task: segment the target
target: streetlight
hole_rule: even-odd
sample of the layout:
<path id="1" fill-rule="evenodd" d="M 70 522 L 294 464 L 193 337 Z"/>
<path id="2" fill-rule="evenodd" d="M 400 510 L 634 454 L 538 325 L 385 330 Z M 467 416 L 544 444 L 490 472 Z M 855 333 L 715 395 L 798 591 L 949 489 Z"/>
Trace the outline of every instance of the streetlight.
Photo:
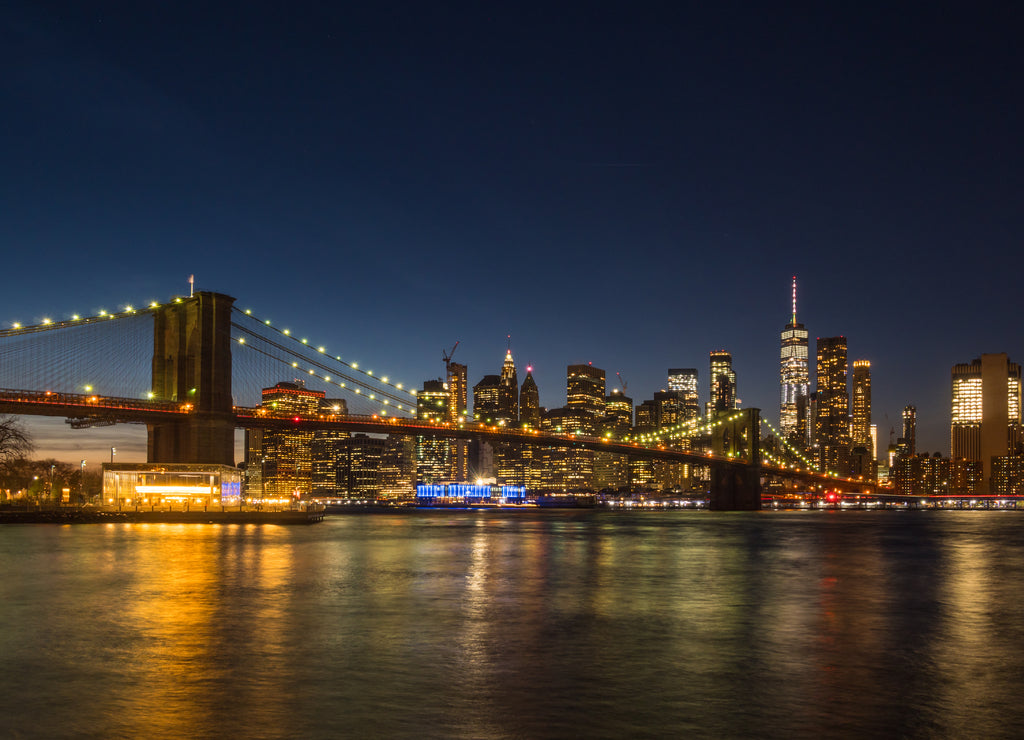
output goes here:
<path id="1" fill-rule="evenodd" d="M 85 474 L 86 460 L 82 458 L 80 465 L 80 500 L 84 500 L 85 485 L 84 474 Z"/>
<path id="2" fill-rule="evenodd" d="M 111 463 L 112 465 L 114 461 L 114 457 L 116 454 L 116 447 L 112 447 L 110 448 L 111 456 Z"/>

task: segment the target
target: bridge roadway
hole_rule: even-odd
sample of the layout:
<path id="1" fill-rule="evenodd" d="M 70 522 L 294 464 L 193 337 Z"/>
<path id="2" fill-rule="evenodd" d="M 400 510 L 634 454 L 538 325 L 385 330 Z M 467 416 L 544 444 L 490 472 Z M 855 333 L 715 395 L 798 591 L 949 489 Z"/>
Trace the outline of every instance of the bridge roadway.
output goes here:
<path id="1" fill-rule="evenodd" d="M 409 418 L 355 415 L 321 415 L 317 417 L 275 415 L 264 409 L 236 406 L 233 411 L 237 427 L 305 431 L 330 429 L 377 434 L 399 434 L 466 439 L 479 438 L 497 442 L 521 443 L 609 452 L 644 459 L 657 459 L 701 466 L 744 468 L 751 464 L 746 459 L 680 450 L 662 446 L 650 447 L 635 443 L 567 433 L 552 433 L 529 429 L 516 429 L 479 423 L 435 424 Z M 191 404 L 164 400 L 123 398 L 88 394 L 0 389 L 0 413 L 50 416 L 103 423 L 159 423 L 188 418 L 194 412 Z M 782 465 L 776 466 L 761 461 L 762 474 L 812 486 L 821 485 L 853 492 L 874 493 L 878 487 L 874 484 Z"/>

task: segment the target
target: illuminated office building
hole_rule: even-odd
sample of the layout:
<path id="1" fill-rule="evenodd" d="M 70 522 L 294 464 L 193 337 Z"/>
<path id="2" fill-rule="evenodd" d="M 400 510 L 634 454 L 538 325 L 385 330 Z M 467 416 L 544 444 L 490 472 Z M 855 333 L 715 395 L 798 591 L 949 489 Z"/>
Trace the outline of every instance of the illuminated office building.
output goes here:
<path id="1" fill-rule="evenodd" d="M 668 390 L 680 393 L 683 405 L 682 414 L 683 421 L 690 421 L 700 416 L 700 410 L 698 390 L 698 371 L 694 368 L 677 368 L 668 370 Z"/>
<path id="2" fill-rule="evenodd" d="M 448 361 L 446 365 L 447 382 L 449 395 L 447 413 L 447 420 L 454 425 L 469 418 L 468 405 L 468 372 L 465 364 Z M 468 469 L 468 440 L 460 439 L 453 439 L 448 441 L 451 470 L 448 477 L 454 481 L 467 481 Z"/>
<path id="3" fill-rule="evenodd" d="M 596 434 L 601 420 L 605 413 L 605 371 L 595 367 L 589 364 L 569 365 L 567 369 L 567 399 L 566 408 L 585 412 L 589 417 L 584 434 Z"/>
<path id="4" fill-rule="evenodd" d="M 982 464 L 982 494 L 991 492 L 992 460 L 1015 451 L 1021 440 L 1021 365 L 1009 361 L 1005 353 L 983 355 L 972 362 L 952 366 L 951 458 L 978 461 Z"/>
<path id="5" fill-rule="evenodd" d="M 869 451 L 873 449 L 871 438 L 871 391 L 870 362 L 866 360 L 857 360 L 853 362 L 852 392 L 852 415 L 851 442 L 854 447 L 866 447 Z"/>
<path id="6" fill-rule="evenodd" d="M 850 441 L 848 376 L 847 359 L 847 343 L 845 337 L 830 337 L 817 339 L 817 362 L 816 385 L 817 403 L 815 422 L 816 441 L 818 446 L 819 467 L 824 471 L 848 475 L 850 467 Z"/>
<path id="7" fill-rule="evenodd" d="M 426 484 L 446 482 L 450 473 L 450 466 L 448 457 L 449 449 L 448 441 L 442 438 L 421 435 L 416 437 L 416 478 L 418 482 Z M 442 380 L 428 380 L 423 383 L 423 388 L 417 395 L 417 420 L 438 423 L 446 421 L 448 411 L 449 393 Z"/>
<path id="8" fill-rule="evenodd" d="M 350 432 L 335 429 L 321 429 L 313 432 L 310 444 L 311 466 L 311 491 L 313 496 L 329 496 L 338 495 L 341 488 L 338 478 L 338 458 L 342 442 L 350 438 Z M 319 412 L 321 416 L 343 415 L 347 414 L 347 403 L 345 399 L 325 399 L 321 399 Z"/>
<path id="9" fill-rule="evenodd" d="M 598 490 L 608 489 L 613 490 L 627 488 L 629 483 L 629 456 L 609 452 L 599 451 L 594 454 L 594 488 Z M 622 439 L 632 431 L 633 419 L 633 400 L 617 389 L 613 389 L 610 395 L 605 397 L 605 414 L 601 430 L 602 435 L 617 440 Z"/>
<path id="10" fill-rule="evenodd" d="M 594 468 L 594 451 L 579 448 L 543 447 L 540 451 L 539 459 L 542 472 L 541 485 L 544 489 L 563 492 L 588 490 L 592 488 Z M 548 432 L 573 433 L 584 435 L 593 434 L 594 416 L 584 407 L 565 407 L 544 411 L 541 420 L 541 429 Z"/>
<path id="11" fill-rule="evenodd" d="M 733 370 L 731 354 L 723 350 L 710 351 L 710 399 L 708 403 L 709 411 L 713 412 L 726 411 L 738 407 L 736 375 Z"/>
<path id="12" fill-rule="evenodd" d="M 315 434 L 309 431 L 265 429 L 261 435 L 250 435 L 250 442 L 254 444 L 259 439 L 260 450 L 250 450 L 247 458 L 260 461 L 263 499 L 282 500 L 311 495 L 312 489 L 312 458 L 311 443 Z M 325 392 L 308 390 L 299 382 L 280 382 L 274 386 L 262 389 L 261 409 L 270 415 L 281 416 L 316 416 L 320 411 L 325 400 Z"/>
<path id="13" fill-rule="evenodd" d="M 809 366 L 808 333 L 803 324 L 797 323 L 796 302 L 796 279 L 794 275 L 792 287 L 792 308 L 791 321 L 781 332 L 780 373 L 781 396 L 779 429 L 783 439 L 805 441 L 800 433 L 801 429 L 800 420 L 801 408 L 806 413 L 806 401 L 809 391 Z"/>
<path id="14" fill-rule="evenodd" d="M 605 398 L 605 429 L 612 432 L 612 437 L 619 440 L 631 431 L 633 424 L 633 402 L 631 398 L 618 391 L 618 389 L 613 389 L 612 393 Z"/>

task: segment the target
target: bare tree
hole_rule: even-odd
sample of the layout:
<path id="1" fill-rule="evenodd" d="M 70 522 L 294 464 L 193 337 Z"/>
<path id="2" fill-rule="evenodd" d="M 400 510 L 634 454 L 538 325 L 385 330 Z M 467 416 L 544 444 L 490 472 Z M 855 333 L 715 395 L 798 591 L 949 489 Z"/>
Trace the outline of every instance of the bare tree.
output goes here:
<path id="1" fill-rule="evenodd" d="M 24 459 L 33 451 L 34 447 L 30 435 L 24 428 L 18 417 L 9 415 L 0 415 L 0 470 L 6 471 L 15 463 Z"/>

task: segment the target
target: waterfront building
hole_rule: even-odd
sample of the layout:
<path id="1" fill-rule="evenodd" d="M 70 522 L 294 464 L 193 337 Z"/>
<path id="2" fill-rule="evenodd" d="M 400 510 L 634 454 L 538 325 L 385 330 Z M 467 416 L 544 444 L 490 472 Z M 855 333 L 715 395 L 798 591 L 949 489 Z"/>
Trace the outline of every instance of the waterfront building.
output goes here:
<path id="1" fill-rule="evenodd" d="M 727 411 L 738 407 L 736 375 L 732 367 L 732 360 L 731 353 L 723 350 L 715 350 L 710 352 L 710 399 L 708 403 L 709 411 Z"/>
<path id="2" fill-rule="evenodd" d="M 413 496 L 416 480 L 416 438 L 409 435 L 388 435 L 381 462 L 381 487 L 380 498 L 395 500 L 406 500 Z"/>
<path id="3" fill-rule="evenodd" d="M 910 496 L 971 496 L 979 493 L 982 483 L 982 475 L 980 461 L 960 460 L 943 457 L 938 453 L 932 455 L 922 453 L 913 455 L 900 455 L 894 461 L 889 477 L 894 484 L 896 494 Z"/>
<path id="4" fill-rule="evenodd" d="M 993 458 L 991 484 L 991 493 L 998 495 L 1024 495 L 1024 452 L 1019 444 L 1017 450 L 1012 454 L 997 457 Z"/>
<path id="5" fill-rule="evenodd" d="M 540 427 L 540 416 L 541 412 L 539 400 L 539 391 L 532 374 L 532 366 L 527 366 L 527 375 L 522 384 L 519 395 L 520 411 L 520 419 L 521 423 L 536 429 Z"/>
<path id="6" fill-rule="evenodd" d="M 951 455 L 955 459 L 981 461 L 983 473 L 982 493 L 991 492 L 992 458 L 1004 456 L 1015 450 L 1021 439 L 1021 366 L 1010 361 L 1005 353 L 985 354 L 971 362 L 953 365 L 952 373 Z"/>
<path id="7" fill-rule="evenodd" d="M 419 435 L 416 439 L 416 482 L 431 484 L 445 482 L 450 474 L 450 465 L 448 457 L 449 448 L 448 440 L 431 436 Z M 422 390 L 417 394 L 417 420 L 438 424 L 446 421 L 449 401 L 449 393 L 444 382 L 440 380 L 424 381 Z"/>
<path id="8" fill-rule="evenodd" d="M 817 338 L 817 380 L 816 439 L 818 447 L 819 467 L 824 471 L 847 475 L 850 470 L 850 452 L 849 395 L 847 381 L 847 343 L 845 337 Z"/>
<path id="9" fill-rule="evenodd" d="M 201 510 L 205 507 L 239 507 L 241 503 L 243 473 L 237 468 L 218 464 L 102 463 L 102 501 L 106 506 L 139 508 L 164 507 L 179 509 Z"/>
<path id="10" fill-rule="evenodd" d="M 806 401 L 809 391 L 809 366 L 808 333 L 803 324 L 797 322 L 796 299 L 796 278 L 794 275 L 792 286 L 792 307 L 791 320 L 781 332 L 780 369 L 781 401 L 780 408 L 780 433 L 784 439 L 791 442 L 796 441 L 806 444 L 806 419 L 801 430 L 800 415 L 802 406 L 806 414 Z"/>

